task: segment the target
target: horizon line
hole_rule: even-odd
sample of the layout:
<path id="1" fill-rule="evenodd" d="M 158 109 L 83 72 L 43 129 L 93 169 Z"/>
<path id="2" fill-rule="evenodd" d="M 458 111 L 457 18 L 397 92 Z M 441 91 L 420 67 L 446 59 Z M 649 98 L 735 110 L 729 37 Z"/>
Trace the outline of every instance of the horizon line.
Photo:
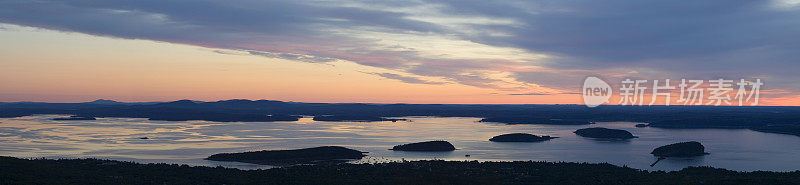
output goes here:
<path id="1" fill-rule="evenodd" d="M 308 102 L 286 101 L 281 100 L 259 99 L 255 100 L 238 98 L 230 99 L 221 99 L 214 101 L 203 101 L 199 100 L 183 99 L 167 101 L 151 101 L 129 102 L 118 101 L 109 99 L 101 99 L 103 98 L 91 101 L 79 102 L 58 102 L 28 101 L 6 102 L 0 102 L 1 103 L 11 104 L 16 103 L 40 103 L 63 104 L 74 104 L 91 103 L 99 101 L 111 101 L 115 103 L 126 104 L 137 104 L 150 103 L 154 104 L 175 102 L 182 101 L 189 101 L 203 103 L 209 103 L 235 100 L 258 101 L 272 101 L 290 103 L 299 103 L 322 104 L 369 104 L 388 105 L 397 104 L 420 105 L 586 105 L 584 104 L 532 104 L 528 103 L 524 104 L 504 104 L 482 103 L 379 103 L 357 102 Z M 610 105 L 604 104 L 601 106 L 620 106 L 643 107 L 650 107 L 654 106 L 663 107 L 673 106 L 690 107 L 800 107 L 800 106 L 784 105 L 764 105 L 746 106 L 724 105 L 676 105 L 672 104 L 668 105 L 661 104 L 649 105 Z"/>

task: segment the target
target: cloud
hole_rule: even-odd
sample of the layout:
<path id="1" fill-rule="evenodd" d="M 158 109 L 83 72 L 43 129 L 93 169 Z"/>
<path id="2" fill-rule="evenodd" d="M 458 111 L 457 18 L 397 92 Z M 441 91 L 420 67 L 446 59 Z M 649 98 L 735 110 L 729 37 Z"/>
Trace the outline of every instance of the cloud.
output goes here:
<path id="1" fill-rule="evenodd" d="M 487 88 L 510 89 L 524 89 L 535 85 L 494 78 L 489 76 L 509 70 L 523 70 L 531 67 L 542 55 L 511 47 L 499 47 L 470 41 L 453 32 L 466 33 L 463 29 L 473 25 L 516 25 L 515 20 L 488 16 L 453 16 L 437 15 L 441 5 L 419 1 L 402 2 L 378 1 L 368 3 L 331 1 L 238 1 L 232 2 L 204 1 L 96 1 L 85 0 L 65 1 L 0 1 L 0 22 L 65 31 L 81 32 L 95 35 L 131 39 L 143 39 L 185 44 L 236 51 L 244 51 L 252 55 L 320 63 L 341 60 L 351 61 L 364 65 L 383 68 L 425 76 L 442 77 L 457 83 Z"/>
<path id="2" fill-rule="evenodd" d="M 632 76 L 651 79 L 666 78 L 692 78 L 709 79 L 717 77 L 742 78 L 763 77 L 771 87 L 800 92 L 800 75 L 793 70 L 800 68 L 800 21 L 800 8 L 795 1 L 692 1 L 688 2 L 615 0 L 609 1 L 452 1 L 448 0 L 376 1 L 236 1 L 169 1 L 157 0 L 121 1 L 72 0 L 68 1 L 47 1 L 8 0 L 0 2 L 0 22 L 119 38 L 152 40 L 247 52 L 254 55 L 318 63 L 342 60 L 421 76 L 440 77 L 459 84 L 517 92 L 553 92 L 574 90 L 586 75 L 606 76 L 613 79 Z M 413 83 L 427 82 L 386 73 L 381 76 Z"/>
<path id="3" fill-rule="evenodd" d="M 274 53 L 268 52 L 252 51 L 248 51 L 249 54 L 254 55 L 263 56 L 273 58 L 277 58 L 293 60 L 306 62 L 313 63 L 320 63 L 333 62 L 337 60 L 338 59 L 326 57 L 321 57 L 310 55 L 301 54 L 287 53 Z"/>
<path id="4" fill-rule="evenodd" d="M 435 84 L 433 85 L 446 84 L 443 82 L 439 82 L 429 81 L 414 77 L 408 76 L 404 76 L 396 74 L 390 73 L 368 73 L 371 74 L 377 75 L 379 76 L 390 79 L 399 80 L 406 83 L 419 84 Z"/>
<path id="5" fill-rule="evenodd" d="M 767 1 L 695 1 L 691 2 L 591 1 L 524 2 L 499 2 L 488 5 L 476 2 L 442 1 L 449 12 L 470 12 L 474 14 L 517 18 L 522 26 L 489 27 L 510 33 L 514 37 L 500 37 L 488 35 L 479 35 L 470 39 L 493 45 L 513 47 L 550 54 L 559 58 L 543 65 L 552 69 L 583 69 L 592 70 L 596 73 L 618 73 L 618 69 L 640 69 L 651 72 L 641 75 L 663 77 L 675 77 L 695 76 L 706 78 L 717 76 L 743 77 L 768 76 L 784 79 L 798 78 L 788 70 L 800 67 L 800 53 L 791 51 L 800 50 L 800 38 L 795 36 L 800 29 L 800 22 L 792 21 L 800 17 L 800 11 L 788 11 L 776 9 Z M 781 84 L 782 88 L 790 87 L 794 84 Z M 476 30 L 488 26 L 476 26 Z"/>
<path id="6" fill-rule="evenodd" d="M 551 95 L 553 94 L 541 93 L 513 93 L 511 94 L 507 94 L 510 95 L 523 95 L 527 96 L 530 95 Z"/>

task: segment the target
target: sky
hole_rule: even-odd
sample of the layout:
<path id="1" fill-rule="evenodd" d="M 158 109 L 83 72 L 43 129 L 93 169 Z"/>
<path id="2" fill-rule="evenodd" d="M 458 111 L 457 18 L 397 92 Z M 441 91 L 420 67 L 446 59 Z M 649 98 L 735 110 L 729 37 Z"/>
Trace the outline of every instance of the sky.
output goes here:
<path id="1" fill-rule="evenodd" d="M 269 1 L 239 0 L 219 1 L 197 0 L 186 1 L 156 0 L 119 1 L 111 0 L 2 0 L 0 4 L 0 101 L 84 102 L 102 98 L 123 101 L 166 101 L 184 99 L 211 101 L 235 98 L 311 102 L 523 104 L 580 104 L 583 80 L 589 76 L 602 77 L 617 91 L 623 79 L 661 80 L 670 78 L 675 86 L 682 79 L 709 80 L 723 78 L 732 81 L 762 79 L 760 105 L 800 105 L 800 72 L 800 0 L 744 1 L 636 1 L 632 0 L 590 1 Z M 615 94 L 610 100 L 615 103 L 620 97 Z"/>

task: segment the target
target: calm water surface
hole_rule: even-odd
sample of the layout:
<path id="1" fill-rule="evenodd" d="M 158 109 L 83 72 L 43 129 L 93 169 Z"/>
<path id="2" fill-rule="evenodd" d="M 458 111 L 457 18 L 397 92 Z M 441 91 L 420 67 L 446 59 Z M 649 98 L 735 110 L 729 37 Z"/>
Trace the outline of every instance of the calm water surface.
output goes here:
<path id="1" fill-rule="evenodd" d="M 369 152 L 368 157 L 355 163 L 429 159 L 497 161 L 532 160 L 536 161 L 605 162 L 617 165 L 649 170 L 677 170 L 689 166 L 710 166 L 742 171 L 766 170 L 775 171 L 800 171 L 800 137 L 787 135 L 763 133 L 741 129 L 679 129 L 635 128 L 636 123 L 614 122 L 577 126 L 543 125 L 511 125 L 477 122 L 479 118 L 408 117 L 409 122 L 316 122 L 307 117 L 295 122 L 240 122 L 226 123 L 202 121 L 170 122 L 133 118 L 99 118 L 93 121 L 54 121 L 50 119 L 66 115 L 38 115 L 25 117 L 0 119 L 0 155 L 17 157 L 78 158 L 90 157 L 147 162 L 160 162 L 196 165 L 232 167 L 244 169 L 267 168 L 271 166 L 229 162 L 208 161 L 203 158 L 215 153 L 259 150 L 292 149 L 331 145 L 343 146 Z M 657 159 L 648 153 L 656 147 L 681 141 L 698 141 L 704 144 L 709 155 L 692 158 L 673 158 L 662 161 L 652 168 L 648 165 Z M 589 127 L 602 127 L 628 130 L 638 137 L 629 141 L 603 141 L 584 138 L 574 135 L 573 130 Z M 429 140 L 448 140 L 459 149 L 452 152 L 407 152 L 386 150 L 395 145 Z M 488 141 L 493 135 L 520 132 L 561 137 L 549 141 L 534 143 L 494 143 Z"/>

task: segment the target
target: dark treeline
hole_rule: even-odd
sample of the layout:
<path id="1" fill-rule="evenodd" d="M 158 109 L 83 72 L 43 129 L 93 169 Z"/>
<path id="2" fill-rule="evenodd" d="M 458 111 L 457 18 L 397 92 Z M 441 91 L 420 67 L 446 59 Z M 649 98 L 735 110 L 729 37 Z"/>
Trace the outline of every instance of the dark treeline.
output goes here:
<path id="1" fill-rule="evenodd" d="M 229 121 L 290 121 L 297 120 L 299 115 L 321 116 L 316 120 L 336 121 L 351 120 L 378 121 L 388 117 L 414 116 L 475 117 L 486 118 L 482 121 L 515 124 L 587 124 L 600 121 L 623 121 L 646 122 L 652 127 L 669 128 L 747 128 L 759 131 L 798 135 L 800 128 L 800 107 L 750 107 L 720 106 L 603 106 L 591 108 L 581 105 L 484 105 L 462 104 L 373 104 L 351 103 L 303 103 L 262 100 L 255 101 L 247 100 L 229 100 L 214 102 L 197 102 L 185 100 L 171 102 L 142 104 L 121 103 L 0 103 L 0 117 L 16 117 L 37 114 L 70 114 L 85 117 L 122 117 L 147 118 L 154 120 L 182 121 L 188 120 Z"/>
<path id="2" fill-rule="evenodd" d="M 705 167 L 690 167 L 679 171 L 669 172 L 658 171 L 651 172 L 606 164 L 531 162 L 493 162 L 421 161 L 368 164 L 336 164 L 302 165 L 262 170 L 242 170 L 218 167 L 192 167 L 184 165 L 164 164 L 140 164 L 129 162 L 89 159 L 47 160 L 41 159 L 31 160 L 6 157 L 0 157 L 0 184 L 800 184 L 800 171 L 790 172 L 741 172 Z"/>

